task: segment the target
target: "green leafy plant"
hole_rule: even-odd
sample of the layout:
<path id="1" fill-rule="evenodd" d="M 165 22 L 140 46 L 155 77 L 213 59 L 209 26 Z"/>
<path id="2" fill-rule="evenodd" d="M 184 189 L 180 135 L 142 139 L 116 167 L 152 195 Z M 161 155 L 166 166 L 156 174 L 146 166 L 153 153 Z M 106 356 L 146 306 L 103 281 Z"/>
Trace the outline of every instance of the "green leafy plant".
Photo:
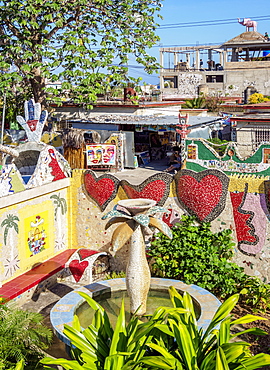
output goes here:
<path id="1" fill-rule="evenodd" d="M 206 107 L 206 100 L 203 96 L 199 96 L 201 97 L 186 100 L 182 107 L 184 108 L 191 109 L 202 109 Z"/>
<path id="2" fill-rule="evenodd" d="M 181 219 L 181 223 L 172 228 L 173 237 L 171 240 L 158 234 L 152 242 L 148 254 L 153 259 L 152 268 L 152 273 L 157 276 L 183 280 L 186 284 L 196 284 L 210 291 L 220 297 L 226 297 L 234 293 L 238 293 L 246 279 L 246 276 L 243 268 L 230 261 L 233 255 L 233 248 L 234 244 L 231 237 L 231 230 L 228 229 L 214 233 L 210 230 L 210 223 L 197 224 L 195 217 L 183 215 Z"/>
<path id="3" fill-rule="evenodd" d="M 103 308 L 85 293 L 78 293 L 84 297 L 95 312 L 92 324 L 86 329 L 82 330 L 75 314 L 72 327 L 65 325 L 64 333 L 70 340 L 72 345 L 76 347 L 72 352 L 73 360 L 45 358 L 40 361 L 44 365 L 61 365 L 64 369 L 85 370 L 136 370 L 151 369 L 194 370 L 253 370 L 270 364 L 270 355 L 261 353 L 253 357 L 249 349 L 249 343 L 235 340 L 241 334 L 250 333 L 258 335 L 266 334 L 262 329 L 252 328 L 231 334 L 231 327 L 258 320 L 263 318 L 251 315 L 247 315 L 234 321 L 230 313 L 238 301 L 239 295 L 234 295 L 222 304 L 217 311 L 209 324 L 204 330 L 198 326 L 193 303 L 191 296 L 187 293 L 180 295 L 174 287 L 170 287 L 169 292 L 173 307 L 158 307 L 146 323 L 142 323 L 135 315 L 126 326 L 124 307 L 123 303 L 114 329 L 113 329 Z"/>
<path id="4" fill-rule="evenodd" d="M 105 280 L 107 280 L 119 278 L 125 278 L 126 276 L 125 272 L 123 271 L 114 271 L 110 272 L 110 273 L 106 275 Z"/>
<path id="5" fill-rule="evenodd" d="M 144 355 L 146 350 L 146 344 L 152 340 L 152 336 L 151 332 L 157 319 L 154 314 L 150 321 L 143 324 L 134 314 L 128 324 L 126 324 L 125 316 L 124 303 L 122 302 L 120 312 L 114 329 L 113 328 L 105 311 L 100 305 L 85 293 L 78 292 L 88 303 L 95 312 L 92 322 L 86 329 L 82 329 L 77 316 L 75 314 L 72 327 L 65 324 L 64 334 L 70 339 L 71 344 L 76 347 L 71 349 L 72 360 L 45 358 L 41 360 L 41 364 L 53 365 L 51 364 L 60 365 L 65 369 L 70 369 L 81 370 L 85 369 L 102 370 L 122 370 L 141 369 L 139 364 L 140 360 Z"/>
<path id="6" fill-rule="evenodd" d="M 43 356 L 43 350 L 49 347 L 52 337 L 52 331 L 43 324 L 43 318 L 42 314 L 25 311 L 5 304 L 0 305 L 0 370 L 14 368 L 17 363 L 18 369 L 22 367 L 24 362 L 27 363 L 27 369 L 34 369 L 38 362 Z"/>
<path id="7" fill-rule="evenodd" d="M 227 147 L 228 142 L 226 140 L 222 140 L 218 138 L 211 138 L 213 139 L 208 139 L 208 143 L 209 142 L 216 145 L 213 146 L 213 147 L 215 151 L 217 151 L 220 156 L 223 156 L 225 154 Z"/>
<path id="8" fill-rule="evenodd" d="M 260 278 L 251 276 L 253 277 L 248 277 L 242 290 L 240 291 L 241 295 L 241 303 L 244 305 L 248 305 L 252 307 L 254 311 L 265 312 L 270 308 L 270 285 L 262 282 Z"/>
<path id="9" fill-rule="evenodd" d="M 5 73 L 0 73 L 0 92 L 4 92 L 9 95 L 14 95 L 14 90 L 21 95 L 24 91 L 37 102 L 41 103 L 43 107 L 47 105 L 49 100 L 61 105 L 63 96 L 77 103 L 84 103 L 90 106 L 96 99 L 98 94 L 106 92 L 113 81 L 117 83 L 140 80 L 128 76 L 128 55 L 133 54 L 137 63 L 144 67 L 145 72 L 152 73 L 160 67 L 155 58 L 149 55 L 148 50 L 160 39 L 155 33 L 157 25 L 156 20 L 161 7 L 161 0 L 134 1 L 124 0 L 120 2 L 116 0 L 107 1 L 101 0 L 95 0 L 90 4 L 83 0 L 74 0 L 70 3 L 62 0 L 23 2 L 19 0 L 0 2 L 0 15 L 1 31 L 5 41 L 0 43 L 0 70 Z M 46 81 L 50 81 L 50 86 L 46 86 Z"/>
<path id="10" fill-rule="evenodd" d="M 163 320 L 163 324 L 158 324 L 157 327 L 160 332 L 160 336 L 155 335 L 152 342 L 146 345 L 160 355 L 148 356 L 144 356 L 140 361 L 151 369 L 199 370 L 238 370 L 242 369 L 249 370 L 257 369 L 270 364 L 270 355 L 262 353 L 253 357 L 249 349 L 249 343 L 241 341 L 233 341 L 240 335 L 246 333 L 252 333 L 258 335 L 268 334 L 257 327 L 231 334 L 231 330 L 232 326 L 249 323 L 262 318 L 257 316 L 247 315 L 234 321 L 230 313 L 238 301 L 240 295 L 234 295 L 225 301 L 218 309 L 205 331 L 198 327 L 196 320 L 194 307 L 191 296 L 186 292 L 182 297 L 173 286 L 169 288 L 170 294 L 175 310 L 169 310 L 165 308 L 161 308 L 160 316 Z M 176 308 L 182 308 L 185 312 L 178 313 Z"/>

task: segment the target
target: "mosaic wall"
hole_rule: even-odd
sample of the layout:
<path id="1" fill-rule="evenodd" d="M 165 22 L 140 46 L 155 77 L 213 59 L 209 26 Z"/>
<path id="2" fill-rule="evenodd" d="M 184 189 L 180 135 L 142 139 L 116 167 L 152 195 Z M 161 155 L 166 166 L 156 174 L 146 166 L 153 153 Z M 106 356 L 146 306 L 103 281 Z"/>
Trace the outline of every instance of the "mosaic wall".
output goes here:
<path id="1" fill-rule="evenodd" d="M 216 169 L 209 169 L 199 172 L 185 169 L 172 176 L 166 173 L 156 173 L 137 185 L 121 180 L 110 174 L 98 176 L 91 170 L 74 170 L 71 178 L 60 179 L 27 191 L 3 197 L 3 201 L 0 207 L 0 245 L 1 249 L 0 268 L 0 282 L 4 283 L 30 269 L 37 264 L 50 258 L 61 251 L 71 248 L 85 248 L 92 251 L 111 252 L 111 236 L 117 225 L 105 230 L 106 220 L 102 220 L 103 215 L 114 208 L 120 199 L 135 198 L 147 198 L 154 199 L 158 205 L 165 207 L 168 211 L 160 216 L 170 227 L 179 220 L 183 212 L 195 215 L 199 221 L 210 221 L 214 232 L 228 227 L 232 230 L 235 243 L 235 262 L 244 267 L 248 274 L 259 276 L 269 283 L 270 279 L 270 244 L 268 239 L 270 214 L 270 182 L 269 177 L 241 174 L 228 175 Z M 84 271 L 90 274 L 89 266 L 94 257 L 79 254 L 78 257 L 74 256 L 68 267 L 74 281 L 82 278 Z M 115 254 L 111 261 L 112 269 L 125 270 L 128 244 Z M 55 177 L 59 176 L 55 167 Z"/>
<path id="2" fill-rule="evenodd" d="M 32 166 L 27 165 L 25 166 L 18 169 L 14 163 L 5 165 L 4 164 L 0 170 L 0 197 L 20 192 L 26 189 L 34 188 L 46 184 L 65 178 L 70 177 L 71 171 L 68 163 L 62 155 L 53 147 L 44 144 L 43 148 L 40 150 L 37 163 L 32 163 L 31 161 Z M 31 151 L 27 150 L 29 144 L 22 144 L 20 147 L 20 153 L 19 158 L 23 157 L 20 161 L 27 164 L 27 157 L 23 156 L 26 151 L 31 159 Z M 22 148 L 26 147 L 25 152 Z M 35 151 L 33 145 L 33 154 Z"/>
<path id="3" fill-rule="evenodd" d="M 186 151 L 187 155 L 186 162 L 186 168 L 198 172 L 208 169 L 215 169 L 220 170 L 229 175 L 236 173 L 241 174 L 251 174 L 269 176 L 270 174 L 270 146 L 266 144 L 261 144 L 256 151 L 249 156 L 243 157 L 239 154 L 236 143 L 231 142 L 225 146 L 223 146 L 224 152 L 222 155 L 217 152 L 216 146 L 211 146 L 209 142 L 203 139 L 197 140 L 186 140 Z"/>
<path id="4" fill-rule="evenodd" d="M 98 177 L 91 171 L 73 171 L 73 180 L 78 190 L 73 192 L 73 208 L 76 221 L 76 233 L 74 243 L 79 246 L 108 252 L 111 248 L 110 241 L 114 228 L 105 230 L 105 221 L 101 219 L 103 213 L 111 210 L 120 199 L 133 198 L 148 198 L 156 200 L 159 205 L 162 205 L 169 210 L 161 217 L 170 227 L 178 221 L 183 213 L 195 215 L 199 221 L 210 221 L 214 232 L 228 227 L 232 230 L 235 243 L 235 262 L 244 267 L 247 273 L 261 277 L 267 281 L 270 281 L 270 271 L 269 267 L 270 257 L 270 245 L 267 235 L 269 231 L 270 207 L 270 182 L 268 177 L 257 177 L 253 175 L 236 175 L 228 176 L 221 171 L 209 169 L 198 173 L 190 170 L 185 169 L 174 176 L 162 173 L 155 174 L 144 181 L 139 185 L 134 185 L 124 180 L 119 181 L 115 176 L 109 174 Z M 128 245 L 114 255 L 114 269 L 125 269 Z"/>
<path id="5" fill-rule="evenodd" d="M 50 184 L 39 187 L 38 191 L 33 189 L 26 192 L 16 194 L 3 198 L 0 209 L 0 283 L 4 283 L 21 274 L 29 270 L 38 264 L 52 257 L 57 253 L 67 249 L 69 243 L 68 224 L 68 209 L 67 205 L 69 181 L 67 178 L 64 188 L 63 183 L 59 184 L 53 191 Z"/>

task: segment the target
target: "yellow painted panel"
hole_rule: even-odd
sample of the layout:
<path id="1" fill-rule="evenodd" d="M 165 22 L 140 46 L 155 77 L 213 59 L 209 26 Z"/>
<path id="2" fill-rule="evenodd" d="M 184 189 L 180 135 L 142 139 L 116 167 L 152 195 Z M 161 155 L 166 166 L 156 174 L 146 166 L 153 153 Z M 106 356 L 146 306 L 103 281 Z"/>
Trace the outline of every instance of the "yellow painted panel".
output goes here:
<path id="1" fill-rule="evenodd" d="M 36 263 L 43 262 L 54 255 L 55 234 L 54 221 L 54 210 L 51 201 L 46 201 L 42 203 L 34 205 L 28 205 L 19 211 L 20 216 L 19 217 L 21 221 L 19 226 L 20 228 L 20 238 L 18 247 L 21 271 L 29 269 L 29 267 L 33 267 Z"/>

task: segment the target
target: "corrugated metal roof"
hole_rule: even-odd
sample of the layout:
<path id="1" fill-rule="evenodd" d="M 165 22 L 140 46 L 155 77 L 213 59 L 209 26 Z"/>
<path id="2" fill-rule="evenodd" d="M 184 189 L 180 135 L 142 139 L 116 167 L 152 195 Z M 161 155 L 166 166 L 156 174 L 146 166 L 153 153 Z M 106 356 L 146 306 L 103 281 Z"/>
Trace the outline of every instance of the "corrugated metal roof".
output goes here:
<path id="1" fill-rule="evenodd" d="M 171 126 L 179 124 L 179 120 L 177 116 L 164 116 L 166 115 L 156 116 L 152 115 L 146 116 L 122 115 L 115 115 L 111 114 L 107 115 L 103 115 L 98 117 L 97 116 L 88 121 L 76 120 L 68 121 L 73 124 L 80 124 L 80 128 L 84 125 L 94 124 L 131 125 L 144 125 L 151 126 L 151 125 L 158 126 L 156 125 L 165 126 Z M 208 116 L 204 117 L 198 116 L 190 116 L 188 124 L 191 126 L 198 126 L 210 124 L 214 122 L 220 121 L 224 120 L 220 117 L 216 116 Z"/>

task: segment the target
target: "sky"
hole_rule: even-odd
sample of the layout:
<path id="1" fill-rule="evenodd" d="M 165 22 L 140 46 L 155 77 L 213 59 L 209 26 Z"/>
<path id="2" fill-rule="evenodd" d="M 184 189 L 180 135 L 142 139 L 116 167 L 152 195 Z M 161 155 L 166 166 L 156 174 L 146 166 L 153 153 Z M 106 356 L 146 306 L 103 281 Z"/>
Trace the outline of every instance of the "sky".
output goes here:
<path id="1" fill-rule="evenodd" d="M 149 50 L 149 54 L 156 57 L 159 62 L 159 47 L 168 47 L 215 44 L 220 44 L 244 32 L 246 28 L 237 21 L 238 18 L 250 18 L 258 22 L 257 31 L 262 34 L 266 32 L 270 35 L 270 0 L 262 0 L 258 1 L 254 0 L 218 0 L 183 0 L 163 0 L 163 6 L 160 13 L 164 20 L 157 19 L 161 27 L 157 29 L 157 33 L 160 38 L 159 44 Z M 150 84 L 159 84 L 158 74 L 152 75 L 148 75 L 143 71 L 143 67 L 136 66 L 135 58 L 131 56 L 129 63 L 132 67 L 129 70 L 131 76 L 138 77 L 142 77 L 143 81 Z"/>

